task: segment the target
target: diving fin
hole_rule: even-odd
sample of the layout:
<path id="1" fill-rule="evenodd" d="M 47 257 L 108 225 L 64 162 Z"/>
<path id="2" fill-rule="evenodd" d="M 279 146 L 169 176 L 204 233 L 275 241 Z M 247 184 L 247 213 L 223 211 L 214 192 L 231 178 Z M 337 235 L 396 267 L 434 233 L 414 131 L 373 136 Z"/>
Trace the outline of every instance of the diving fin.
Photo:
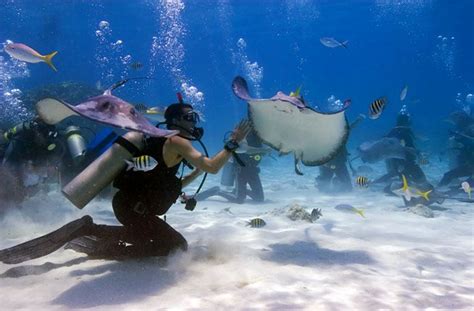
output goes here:
<path id="1" fill-rule="evenodd" d="M 89 258 L 106 259 L 123 259 L 127 258 L 132 257 L 131 252 L 131 247 L 126 245 L 126 243 L 116 238 L 110 237 L 105 237 L 101 238 L 94 236 L 84 236 L 73 240 L 73 241 L 68 242 L 64 249 L 71 249 L 77 252 L 83 253 L 87 254 Z"/>
<path id="2" fill-rule="evenodd" d="M 15 264 L 47 255 L 57 250 L 70 241 L 87 233 L 93 223 L 91 216 L 85 216 L 81 218 L 71 222 L 56 230 L 50 233 L 40 237 L 18 245 L 0 251 L 0 262 L 8 264 Z"/>

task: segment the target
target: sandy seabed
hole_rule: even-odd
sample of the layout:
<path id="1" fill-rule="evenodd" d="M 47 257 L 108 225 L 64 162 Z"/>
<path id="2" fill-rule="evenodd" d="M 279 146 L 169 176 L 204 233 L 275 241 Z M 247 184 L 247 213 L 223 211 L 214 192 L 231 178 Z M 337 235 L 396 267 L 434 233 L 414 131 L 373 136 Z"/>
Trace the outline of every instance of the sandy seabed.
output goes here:
<path id="1" fill-rule="evenodd" d="M 120 261 L 92 260 L 80 253 L 62 249 L 48 256 L 15 265 L 0 264 L 0 301 L 2 310 L 65 310 L 87 308 L 102 310 L 156 310 L 165 309 L 224 310 L 264 309 L 269 310 L 364 310 L 387 309 L 403 310 L 434 309 L 474 309 L 474 230 L 473 204 L 450 201 L 433 206 L 434 218 L 427 218 L 408 212 L 400 198 L 387 196 L 371 188 L 337 196 L 319 193 L 314 186 L 315 168 L 305 168 L 306 176 L 296 176 L 289 166 L 275 168 L 263 167 L 261 174 L 266 196 L 264 204 L 256 204 L 250 201 L 238 206 L 215 196 L 200 203 L 193 212 L 185 210 L 182 204 L 175 204 L 167 215 L 167 221 L 185 236 L 191 246 L 187 253 L 177 253 L 170 257 Z M 109 201 L 93 201 L 83 210 L 75 209 L 55 188 L 47 194 L 39 195 L 25 202 L 21 209 L 8 211 L 0 220 L 1 248 L 5 248 L 51 231 L 72 220 L 89 213 L 97 223 L 116 224 Z M 287 209 L 295 204 L 309 211 L 321 207 L 323 216 L 313 223 L 302 220 L 291 221 L 286 215 Z M 334 206 L 343 202 L 364 210 L 366 218 L 336 210 Z M 264 228 L 250 228 L 246 223 L 255 216 L 264 219 L 267 224 Z M 218 185 L 218 176 L 211 176 L 205 187 Z"/>

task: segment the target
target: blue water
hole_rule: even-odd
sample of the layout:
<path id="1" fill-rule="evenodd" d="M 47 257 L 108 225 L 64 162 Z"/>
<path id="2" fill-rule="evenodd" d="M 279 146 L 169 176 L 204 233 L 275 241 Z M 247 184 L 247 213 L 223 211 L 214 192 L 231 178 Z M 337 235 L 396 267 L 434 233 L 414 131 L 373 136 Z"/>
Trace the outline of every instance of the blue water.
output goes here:
<path id="1" fill-rule="evenodd" d="M 135 83 L 118 90 L 117 95 L 133 103 L 143 102 L 151 106 L 168 104 L 176 101 L 175 92 L 185 92 L 185 99 L 194 103 L 205 115 L 205 141 L 213 152 L 221 147 L 223 134 L 246 115 L 246 105 L 232 94 L 230 87 L 233 76 L 242 75 L 249 81 L 252 94 L 268 98 L 280 90 L 288 93 L 302 84 L 302 93 L 311 106 L 324 106 L 331 95 L 338 99 L 351 98 L 353 104 L 347 113 L 349 120 L 367 111 L 369 103 L 380 96 L 387 96 L 389 103 L 381 118 L 375 121 L 366 121 L 351 136 L 350 147 L 370 138 L 380 137 L 394 124 L 396 113 L 401 109 L 400 92 L 404 85 L 410 86 L 405 103 L 413 117 L 415 130 L 432 139 L 428 143 L 432 148 L 446 139 L 449 125 L 442 121 L 451 111 L 470 104 L 465 102 L 466 95 L 474 92 L 474 63 L 473 58 L 474 2 L 470 0 L 448 1 L 249 1 L 245 0 L 233 1 L 70 1 L 0 0 L 0 40 L 24 43 L 44 54 L 59 50 L 54 62 L 59 71 L 54 72 L 44 64 L 27 64 L 28 75 L 15 73 L 18 68 L 6 53 L 0 52 L 4 62 L 10 65 L 0 67 L 0 87 L 5 91 L 18 88 L 23 92 L 47 84 L 76 81 L 94 86 L 98 83 L 105 87 L 118 80 L 129 77 L 152 76 L 158 80 Z M 21 104 L 0 93 L 1 121 L 6 122 L 19 116 Z M 341 41 L 349 40 L 348 48 L 327 48 L 319 42 L 320 37 L 333 37 Z M 143 63 L 141 70 L 133 70 L 129 65 L 135 62 Z"/>

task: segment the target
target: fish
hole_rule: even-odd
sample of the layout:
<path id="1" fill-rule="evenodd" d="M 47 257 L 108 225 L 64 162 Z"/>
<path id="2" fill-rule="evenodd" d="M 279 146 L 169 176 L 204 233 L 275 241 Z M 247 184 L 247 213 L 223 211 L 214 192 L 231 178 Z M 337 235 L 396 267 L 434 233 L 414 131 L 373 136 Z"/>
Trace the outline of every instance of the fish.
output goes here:
<path id="1" fill-rule="evenodd" d="M 143 155 L 141 156 L 132 158 L 131 160 L 125 160 L 125 161 L 128 165 L 126 169 L 127 171 L 131 169 L 133 169 L 133 171 L 141 171 L 146 172 L 154 169 L 158 164 L 158 162 L 152 157 L 147 155 Z"/>
<path id="2" fill-rule="evenodd" d="M 296 90 L 295 92 L 290 92 L 290 95 L 289 96 L 293 97 L 300 98 L 300 93 L 302 86 L 300 85 Z"/>
<path id="3" fill-rule="evenodd" d="M 429 160 L 428 156 L 424 154 L 421 154 L 418 160 L 419 164 L 422 165 L 428 165 L 430 163 Z"/>
<path id="4" fill-rule="evenodd" d="M 386 103 L 387 101 L 385 97 L 381 97 L 372 102 L 369 106 L 369 118 L 374 120 L 379 118 L 386 106 Z"/>
<path id="5" fill-rule="evenodd" d="M 403 101 L 406 97 L 408 89 L 408 85 L 405 85 L 405 86 L 402 90 L 400 94 L 400 100 Z"/>
<path id="6" fill-rule="evenodd" d="M 147 111 L 148 110 L 148 106 L 142 103 L 138 103 L 140 104 L 135 104 L 135 108 L 138 112 L 143 113 Z"/>
<path id="7" fill-rule="evenodd" d="M 406 177 L 402 173 L 402 178 L 403 184 L 402 188 L 393 191 L 396 195 L 403 196 L 406 200 L 407 201 L 411 201 L 412 197 L 413 198 L 423 197 L 426 201 L 429 201 L 429 195 L 432 191 L 433 190 L 426 191 L 424 192 L 412 187 L 409 187 Z"/>
<path id="8" fill-rule="evenodd" d="M 366 142 L 362 143 L 357 149 L 360 159 L 365 163 L 375 163 L 383 160 L 390 159 L 399 159 L 406 160 L 407 156 L 411 155 L 416 156 L 416 152 L 415 148 L 403 146 L 397 138 L 391 137 L 384 137 L 378 140 Z"/>
<path id="9" fill-rule="evenodd" d="M 312 221 L 316 221 L 317 220 L 321 217 L 322 217 L 322 214 L 321 209 L 316 209 L 318 208 L 314 209 L 313 209 L 310 216 Z"/>
<path id="10" fill-rule="evenodd" d="M 367 177 L 363 176 L 358 176 L 356 179 L 356 184 L 360 187 L 362 187 L 367 188 L 369 185 L 369 179 Z"/>
<path id="11" fill-rule="evenodd" d="M 5 46 L 4 50 L 12 57 L 21 61 L 29 63 L 34 63 L 45 62 L 49 66 L 55 71 L 57 72 L 56 68 L 52 62 L 52 58 L 59 52 L 55 51 L 46 55 L 42 55 L 30 47 L 24 44 L 20 43 L 10 43 Z"/>
<path id="12" fill-rule="evenodd" d="M 472 192 L 470 184 L 466 181 L 465 181 L 461 183 L 461 189 L 463 189 L 468 195 L 469 199 L 471 199 L 471 190 Z"/>
<path id="13" fill-rule="evenodd" d="M 247 226 L 250 226 L 252 228 L 260 228 L 265 226 L 266 224 L 266 223 L 263 219 L 259 218 L 253 218 L 255 219 L 251 219 L 248 223 L 247 221 Z"/>
<path id="14" fill-rule="evenodd" d="M 343 42 L 342 43 L 335 39 L 331 37 L 322 37 L 321 39 L 320 37 L 320 42 L 325 46 L 331 48 L 342 47 L 347 48 L 347 44 L 348 42 L 347 40 Z"/>
<path id="15" fill-rule="evenodd" d="M 358 214 L 362 217 L 365 218 L 364 211 L 356 208 L 351 205 L 347 204 L 340 204 L 335 206 L 335 209 L 342 212 L 349 213 L 354 213 Z"/>
<path id="16" fill-rule="evenodd" d="M 326 163 L 335 157 L 344 145 L 348 137 L 349 128 L 344 111 L 349 107 L 350 101 L 336 111 L 330 112 L 321 112 L 307 106 L 300 98 L 290 96 L 278 91 L 275 96 L 267 99 L 259 99 L 253 98 L 249 95 L 247 83 L 244 78 L 239 76 L 233 79 L 232 89 L 236 97 L 248 103 L 249 118 L 257 137 L 266 145 L 277 151 L 280 155 L 292 154 L 294 158 L 294 168 L 297 175 L 302 174 L 299 164 L 301 163 L 306 166 L 318 166 Z"/>
<path id="17" fill-rule="evenodd" d="M 163 129 L 156 127 L 135 109 L 133 105 L 111 94 L 111 89 L 108 89 L 101 95 L 87 99 L 83 102 L 76 105 L 72 105 L 62 100 L 51 98 L 46 98 L 38 102 L 35 106 L 37 112 L 40 118 L 46 123 L 50 125 L 54 125 L 71 116 L 78 115 L 93 121 L 116 127 L 127 130 L 135 131 L 155 137 L 170 137 L 178 134 L 180 131 Z"/>
<path id="18" fill-rule="evenodd" d="M 142 63 L 137 61 L 138 62 L 134 62 L 130 64 L 130 68 L 132 68 L 134 70 L 141 70 L 143 66 L 143 64 Z"/>

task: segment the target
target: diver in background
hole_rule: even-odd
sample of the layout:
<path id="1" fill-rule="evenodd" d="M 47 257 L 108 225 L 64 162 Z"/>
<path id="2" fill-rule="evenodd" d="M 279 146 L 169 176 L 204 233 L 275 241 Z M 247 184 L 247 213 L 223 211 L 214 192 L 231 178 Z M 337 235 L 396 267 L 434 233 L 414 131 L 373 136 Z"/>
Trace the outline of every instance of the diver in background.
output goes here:
<path id="1" fill-rule="evenodd" d="M 37 116 L 30 120 L 22 122 L 3 132 L 0 141 L 3 151 L 2 164 L 3 168 L 11 171 L 21 182 L 27 193 L 32 194 L 36 193 L 45 179 L 50 178 L 66 177 L 71 178 L 82 159 L 86 149 L 84 139 L 81 135 L 80 129 L 75 126 L 69 126 L 64 130 L 59 130 L 56 126 L 46 124 Z"/>
<path id="2" fill-rule="evenodd" d="M 451 121 L 455 124 L 455 129 L 450 133 L 452 134 L 451 138 L 457 146 L 458 154 L 456 158 L 456 167 L 445 173 L 437 186 L 444 186 L 449 184 L 454 179 L 462 177 L 468 177 L 474 174 L 474 119 L 465 112 L 461 110 L 452 113 L 450 116 Z"/>
<path id="3" fill-rule="evenodd" d="M 423 171 L 417 163 L 417 158 L 416 154 L 418 153 L 415 143 L 415 137 L 411 127 L 412 124 L 411 117 L 404 105 L 397 116 L 395 125 L 386 136 L 399 139 L 401 145 L 407 147 L 413 148 L 416 152 L 414 153 L 406 153 L 406 160 L 400 159 L 387 159 L 385 162 L 387 170 L 387 173 L 374 181 L 374 183 L 388 182 L 393 178 L 405 175 L 409 182 L 419 185 L 423 185 L 431 189 L 434 188 L 427 180 Z"/>
<path id="4" fill-rule="evenodd" d="M 257 202 L 264 202 L 264 193 L 259 174 L 261 169 L 258 166 L 261 161 L 262 157 L 271 151 L 268 147 L 264 147 L 260 139 L 253 129 L 247 136 L 243 143 L 247 143 L 248 147 L 244 153 L 237 153 L 238 160 L 234 158 L 229 161 L 224 168 L 221 178 L 221 184 L 225 186 L 235 186 L 232 192 L 225 191 L 221 190 L 219 186 L 216 186 L 198 194 L 196 198 L 199 202 L 213 196 L 221 196 L 233 203 L 242 204 L 248 196 Z"/>
<path id="5" fill-rule="evenodd" d="M 319 166 L 319 175 L 316 179 L 316 184 L 319 190 L 325 192 L 348 192 L 352 190 L 352 186 L 351 177 L 347 167 L 348 164 L 350 167 L 349 153 L 346 146 L 347 142 L 346 142 L 336 156 L 331 160 L 323 165 Z M 351 123 L 349 127 L 349 132 L 353 129 L 365 118 L 363 115 L 359 115 L 354 122 Z"/>

